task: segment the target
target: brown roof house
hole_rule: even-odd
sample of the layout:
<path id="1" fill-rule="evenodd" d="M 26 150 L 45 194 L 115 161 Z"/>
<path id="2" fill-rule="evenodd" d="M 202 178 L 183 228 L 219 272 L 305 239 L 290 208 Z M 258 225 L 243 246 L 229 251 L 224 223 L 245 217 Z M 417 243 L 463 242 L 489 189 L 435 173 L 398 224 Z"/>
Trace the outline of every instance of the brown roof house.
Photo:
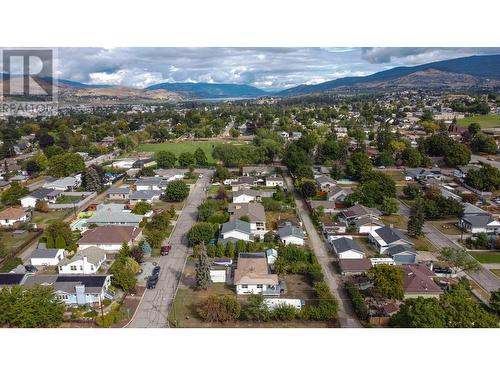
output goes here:
<path id="1" fill-rule="evenodd" d="M 279 296 L 281 289 L 279 285 L 278 275 L 270 273 L 265 253 L 261 252 L 262 253 L 239 253 L 237 267 L 234 274 L 234 284 L 236 287 L 236 294 L 258 294 Z"/>
<path id="2" fill-rule="evenodd" d="M 266 227 L 266 217 L 264 208 L 262 204 L 258 203 L 250 202 L 252 203 L 230 203 L 228 206 L 228 211 L 230 215 L 230 221 L 240 220 L 243 216 L 249 219 L 248 221 L 250 224 L 251 233 L 255 236 L 263 236 L 267 232 Z"/>
<path id="3" fill-rule="evenodd" d="M 0 225 L 4 227 L 11 227 L 17 223 L 29 222 L 31 218 L 30 212 L 20 208 L 10 207 L 0 211 Z"/>
<path id="4" fill-rule="evenodd" d="M 398 266 L 404 273 L 404 298 L 429 297 L 437 298 L 445 292 L 433 281 L 434 273 L 423 264 L 406 264 L 404 265 Z"/>
<path id="5" fill-rule="evenodd" d="M 137 243 L 142 237 L 142 229 L 137 227 L 129 226 L 117 226 L 109 225 L 107 226 L 102 226 L 87 230 L 83 233 L 82 237 L 78 242 L 78 249 L 81 250 L 94 246 L 108 252 L 118 252 L 124 242 L 131 246 Z"/>

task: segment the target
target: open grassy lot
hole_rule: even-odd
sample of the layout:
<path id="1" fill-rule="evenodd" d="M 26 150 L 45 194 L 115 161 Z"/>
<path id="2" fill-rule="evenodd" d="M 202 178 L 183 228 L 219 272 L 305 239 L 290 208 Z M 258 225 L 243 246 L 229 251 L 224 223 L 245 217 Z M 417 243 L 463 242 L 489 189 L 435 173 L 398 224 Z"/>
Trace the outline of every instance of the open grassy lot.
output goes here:
<path id="1" fill-rule="evenodd" d="M 411 238 L 412 242 L 413 240 L 415 250 L 420 251 L 425 251 L 436 252 L 439 250 L 428 240 L 424 237 L 420 237 L 416 239 L 415 238 Z"/>
<path id="2" fill-rule="evenodd" d="M 500 263 L 500 252 L 490 251 L 470 251 L 469 254 L 481 263 Z"/>
<path id="3" fill-rule="evenodd" d="M 40 226 L 44 227 L 48 225 L 55 220 L 63 220 L 69 215 L 73 213 L 73 210 L 69 209 L 63 210 L 52 210 L 46 213 L 43 213 L 35 211 L 33 214 L 32 222 Z"/>
<path id="4" fill-rule="evenodd" d="M 184 141 L 176 143 L 174 142 L 170 142 L 151 144 L 142 144 L 137 147 L 137 151 L 148 152 L 155 152 L 163 150 L 172 152 L 177 156 L 184 152 L 194 153 L 198 147 L 202 149 L 205 153 L 207 157 L 208 163 L 214 163 L 215 161 L 212 156 L 212 149 L 217 145 L 223 143 L 228 143 L 223 141 Z M 228 142 L 235 144 L 242 144 L 242 142 Z"/>
<path id="5" fill-rule="evenodd" d="M 486 115 L 480 115 L 462 118 L 457 120 L 457 124 L 460 126 L 467 126 L 472 123 L 479 123 L 482 128 L 495 128 L 500 127 L 500 115 L 490 114 Z"/>
<path id="6" fill-rule="evenodd" d="M 377 169 L 377 171 L 381 172 L 393 178 L 396 183 L 400 183 L 405 182 L 405 177 L 404 172 L 397 170 L 391 170 Z"/>
<path id="7" fill-rule="evenodd" d="M 394 214 L 396 215 L 385 215 L 380 218 L 383 223 L 387 226 L 393 225 L 395 227 L 394 228 L 407 230 L 407 218 L 398 214 Z"/>
<path id="8" fill-rule="evenodd" d="M 449 235 L 460 235 L 461 233 L 460 229 L 456 226 L 456 221 L 444 220 L 439 220 L 429 222 L 441 232 L 444 234 Z"/>
<path id="9" fill-rule="evenodd" d="M 293 219 L 297 220 L 297 217 L 294 211 L 295 210 L 290 210 L 286 211 L 267 211 L 265 212 L 266 216 L 266 227 L 269 229 L 276 230 L 277 228 L 277 223 L 279 220 L 286 219 Z"/>

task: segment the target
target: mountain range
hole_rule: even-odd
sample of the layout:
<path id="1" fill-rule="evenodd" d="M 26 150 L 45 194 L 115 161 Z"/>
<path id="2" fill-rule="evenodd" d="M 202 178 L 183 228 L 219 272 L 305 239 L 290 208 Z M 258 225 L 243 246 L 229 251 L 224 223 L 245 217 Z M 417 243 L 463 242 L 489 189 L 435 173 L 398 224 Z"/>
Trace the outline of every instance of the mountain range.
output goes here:
<path id="1" fill-rule="evenodd" d="M 57 84 L 61 99 L 70 101 L 89 100 L 173 100 L 239 98 L 256 98 L 266 96 L 288 97 L 329 92 L 342 90 L 426 89 L 431 88 L 454 89 L 470 89 L 477 88 L 500 89 L 500 55 L 481 55 L 440 61 L 409 67 L 398 67 L 372 74 L 367 76 L 345 77 L 313 85 L 301 85 L 277 92 L 271 93 L 252 86 L 243 84 L 193 83 L 189 82 L 179 83 L 160 83 L 141 89 L 107 85 L 93 85 L 67 80 L 58 80 Z M 53 84 L 53 79 L 49 77 L 42 79 L 44 84 Z M 10 77 L 4 73 L 2 79 L 20 80 L 20 77 Z"/>

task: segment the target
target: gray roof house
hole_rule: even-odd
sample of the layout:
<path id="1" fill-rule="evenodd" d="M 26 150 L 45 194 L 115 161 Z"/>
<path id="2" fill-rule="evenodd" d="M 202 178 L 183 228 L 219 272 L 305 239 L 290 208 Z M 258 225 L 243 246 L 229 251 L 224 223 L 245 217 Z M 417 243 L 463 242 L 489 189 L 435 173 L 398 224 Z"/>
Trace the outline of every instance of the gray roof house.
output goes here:
<path id="1" fill-rule="evenodd" d="M 229 242 L 235 243 L 240 240 L 247 241 L 252 241 L 253 239 L 250 223 L 240 220 L 233 220 L 235 221 L 230 221 L 223 224 L 221 229 L 220 236 L 218 242 L 225 245 Z"/>
<path id="2" fill-rule="evenodd" d="M 494 219 L 492 215 L 488 212 L 476 206 L 469 203 L 464 203 L 464 209 L 463 213 L 458 222 L 458 226 L 467 231 L 474 233 L 491 233 L 500 231 L 500 221 Z"/>
<path id="3" fill-rule="evenodd" d="M 278 234 L 281 240 L 284 244 L 290 244 L 303 245 L 304 243 L 304 233 L 302 229 L 298 227 L 292 226 L 285 226 L 283 227 L 278 229 Z"/>
<path id="4" fill-rule="evenodd" d="M 87 220 L 88 224 L 95 224 L 99 226 L 108 225 L 133 226 L 138 227 L 140 223 L 143 219 L 143 215 L 138 215 L 123 211 L 123 205 L 111 204 L 104 205 L 99 205 L 96 210 L 91 217 Z"/>
<path id="5" fill-rule="evenodd" d="M 138 190 L 129 195 L 129 200 L 131 204 L 134 204 L 142 201 L 146 202 L 151 203 L 160 199 L 161 191 L 159 190 Z"/>
<path id="6" fill-rule="evenodd" d="M 375 230 L 369 233 L 369 241 L 375 245 L 381 254 L 386 254 L 388 249 L 392 246 L 401 245 L 408 245 L 413 246 L 413 244 L 407 236 L 397 229 L 391 228 L 386 226 Z"/>
<path id="7" fill-rule="evenodd" d="M 359 246 L 353 239 L 346 237 L 341 237 L 331 241 L 332 247 L 339 259 L 358 259 L 366 257 L 364 253 Z"/>
<path id="8" fill-rule="evenodd" d="M 344 210 L 340 215 L 339 219 L 346 222 L 351 221 L 358 220 L 362 218 L 368 217 L 376 219 L 379 219 L 382 214 L 378 209 L 372 208 L 367 207 L 360 204 L 357 204 L 353 206 Z"/>
<path id="9" fill-rule="evenodd" d="M 411 246 L 407 245 L 396 245 L 388 248 L 387 253 L 392 257 L 396 264 L 411 264 L 416 262 L 416 257 L 417 253 Z"/>
<path id="10" fill-rule="evenodd" d="M 336 186 L 336 181 L 332 178 L 329 176 L 322 175 L 318 177 L 317 176 L 316 181 L 318 188 L 322 191 L 329 191 L 334 187 Z"/>
<path id="11" fill-rule="evenodd" d="M 106 193 L 107 198 L 113 200 L 125 200 L 129 198 L 130 191 L 130 187 L 113 187 L 109 189 L 108 189 Z"/>

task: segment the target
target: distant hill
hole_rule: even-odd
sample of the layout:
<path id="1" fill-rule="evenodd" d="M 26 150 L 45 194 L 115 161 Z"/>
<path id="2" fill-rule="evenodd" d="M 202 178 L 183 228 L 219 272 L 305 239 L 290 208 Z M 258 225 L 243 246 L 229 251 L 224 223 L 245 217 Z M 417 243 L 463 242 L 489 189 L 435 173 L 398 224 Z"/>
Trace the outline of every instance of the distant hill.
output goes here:
<path id="1" fill-rule="evenodd" d="M 323 92 L 343 88 L 378 88 L 401 87 L 413 88 L 436 87 L 500 87 L 500 55 L 485 55 L 483 56 L 473 56 L 429 63 L 411 67 L 398 67 L 362 77 L 346 77 L 314 85 L 301 85 L 281 91 L 277 95 L 286 96 L 292 96 Z"/>
<path id="2" fill-rule="evenodd" d="M 147 87 L 146 90 L 166 90 L 170 92 L 174 92 L 186 97 L 203 99 L 216 98 L 224 98 L 237 97 L 254 98 L 269 95 L 267 92 L 249 85 L 239 84 L 225 84 L 203 83 L 187 83 L 165 83 L 157 84 Z"/>

